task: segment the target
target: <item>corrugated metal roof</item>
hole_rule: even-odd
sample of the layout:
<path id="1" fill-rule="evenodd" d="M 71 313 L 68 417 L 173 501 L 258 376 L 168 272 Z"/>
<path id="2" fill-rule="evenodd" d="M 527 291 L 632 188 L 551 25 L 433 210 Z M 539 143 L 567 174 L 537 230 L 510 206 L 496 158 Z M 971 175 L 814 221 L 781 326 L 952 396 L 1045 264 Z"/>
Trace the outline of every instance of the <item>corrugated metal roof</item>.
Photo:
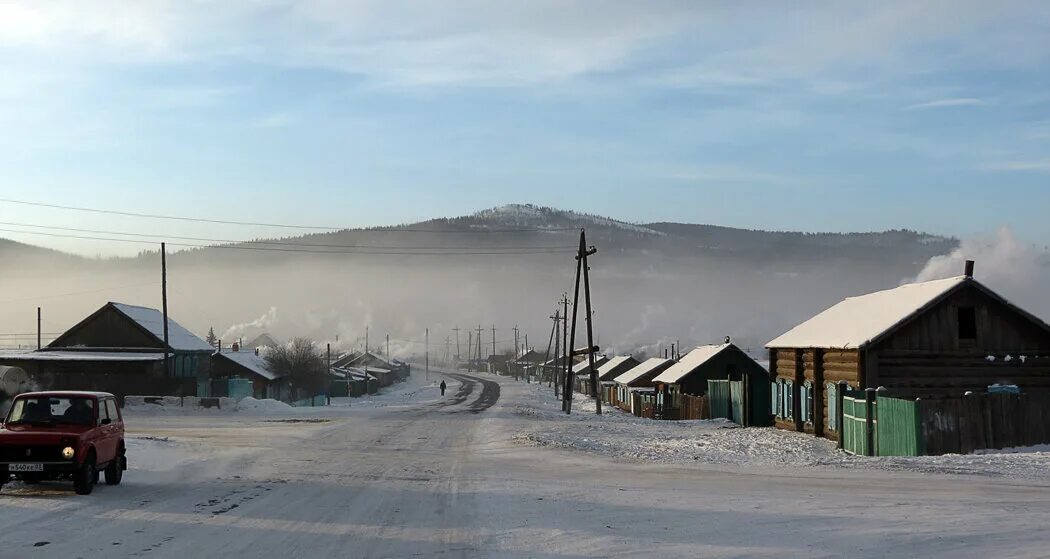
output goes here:
<path id="1" fill-rule="evenodd" d="M 684 377 L 703 365 L 708 361 L 723 351 L 732 346 L 731 342 L 723 344 L 699 346 L 689 352 L 676 363 L 652 380 L 656 382 L 666 383 L 671 384 L 676 383 Z"/>
<path id="2" fill-rule="evenodd" d="M 159 340 L 163 341 L 163 332 L 164 320 L 163 313 L 156 309 L 119 303 L 111 302 L 112 306 L 148 331 Z M 168 343 L 173 350 L 188 351 L 213 351 L 212 346 L 177 323 L 169 315 L 168 320 Z"/>
<path id="3" fill-rule="evenodd" d="M 963 276 L 905 285 L 896 288 L 848 298 L 795 327 L 767 344 L 768 348 L 823 348 L 858 349 L 891 330 L 943 295 L 966 282 L 968 278 Z"/>
<path id="4" fill-rule="evenodd" d="M 672 359 L 658 358 L 650 358 L 637 366 L 618 376 L 613 380 L 619 384 L 628 385 L 633 382 L 654 371 L 659 369 L 660 367 L 669 366 L 674 363 Z"/>

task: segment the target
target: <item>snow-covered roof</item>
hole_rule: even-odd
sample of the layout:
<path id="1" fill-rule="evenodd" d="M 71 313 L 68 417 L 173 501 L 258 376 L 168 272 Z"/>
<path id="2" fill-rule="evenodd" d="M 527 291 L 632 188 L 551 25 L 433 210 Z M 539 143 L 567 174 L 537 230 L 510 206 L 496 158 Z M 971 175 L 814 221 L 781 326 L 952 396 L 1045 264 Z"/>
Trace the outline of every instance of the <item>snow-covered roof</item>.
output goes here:
<path id="1" fill-rule="evenodd" d="M 589 364 L 587 359 L 585 359 L 581 362 L 576 364 L 572 367 L 572 371 L 575 375 L 583 372 L 587 370 Z M 600 355 L 595 357 L 595 367 L 600 367 L 608 361 L 609 361 L 609 357 L 604 355 Z"/>
<path id="2" fill-rule="evenodd" d="M 650 358 L 637 366 L 618 376 L 614 379 L 616 383 L 620 384 L 627 385 L 653 372 L 670 366 L 674 363 L 672 359 L 658 358 Z"/>
<path id="3" fill-rule="evenodd" d="M 676 383 L 686 376 L 705 364 L 711 359 L 728 348 L 733 347 L 732 343 L 725 343 L 723 344 L 699 346 L 689 352 L 685 355 L 676 363 L 654 378 L 653 381 L 670 384 Z"/>
<path id="4" fill-rule="evenodd" d="M 158 340 L 163 341 L 163 313 L 156 309 L 119 303 L 111 302 L 112 306 L 155 336 Z M 169 315 L 168 320 L 168 337 L 169 345 L 173 350 L 190 351 L 213 351 L 212 346 L 177 323 Z"/>
<path id="5" fill-rule="evenodd" d="M 3 358 L 33 361 L 104 361 L 137 362 L 160 361 L 164 359 L 164 353 L 146 352 L 113 352 L 91 351 L 76 351 L 45 350 L 23 353 L 15 353 L 5 354 Z"/>
<path id="6" fill-rule="evenodd" d="M 795 327 L 767 344 L 768 348 L 826 348 L 859 349 L 899 325 L 939 298 L 967 281 L 966 275 L 946 279 L 903 285 L 896 288 L 848 298 Z"/>
<path id="7" fill-rule="evenodd" d="M 629 366 L 632 361 L 634 361 L 633 357 L 629 355 L 625 355 L 621 356 L 616 356 L 610 359 L 597 369 L 597 375 L 600 380 L 612 380 L 605 377 L 618 371 L 623 370 L 624 367 Z"/>
<path id="8" fill-rule="evenodd" d="M 281 375 L 274 372 L 270 369 L 265 357 L 258 355 L 253 351 L 223 351 L 220 355 L 262 377 L 268 380 L 275 380 L 286 375 Z"/>

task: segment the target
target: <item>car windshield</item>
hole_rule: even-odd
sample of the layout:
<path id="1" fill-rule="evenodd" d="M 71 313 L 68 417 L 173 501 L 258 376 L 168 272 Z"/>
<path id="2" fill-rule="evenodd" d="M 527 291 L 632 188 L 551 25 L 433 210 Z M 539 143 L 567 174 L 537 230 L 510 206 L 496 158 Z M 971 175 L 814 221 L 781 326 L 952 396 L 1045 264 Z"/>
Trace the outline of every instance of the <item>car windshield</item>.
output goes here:
<path id="1" fill-rule="evenodd" d="M 7 418 L 7 424 L 62 424 L 93 425 L 95 416 L 94 408 L 95 404 L 93 399 L 81 397 L 34 397 L 17 399 L 14 403 Z"/>

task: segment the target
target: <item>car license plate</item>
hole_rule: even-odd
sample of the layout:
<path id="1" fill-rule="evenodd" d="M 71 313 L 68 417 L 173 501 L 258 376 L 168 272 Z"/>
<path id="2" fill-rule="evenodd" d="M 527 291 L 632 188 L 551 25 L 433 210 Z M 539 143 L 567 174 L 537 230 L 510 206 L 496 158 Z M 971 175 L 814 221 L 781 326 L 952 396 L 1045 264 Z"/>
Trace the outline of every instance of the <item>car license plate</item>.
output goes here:
<path id="1" fill-rule="evenodd" d="M 42 472 L 44 469 L 44 465 L 37 463 L 25 463 L 21 464 L 8 464 L 8 472 Z"/>

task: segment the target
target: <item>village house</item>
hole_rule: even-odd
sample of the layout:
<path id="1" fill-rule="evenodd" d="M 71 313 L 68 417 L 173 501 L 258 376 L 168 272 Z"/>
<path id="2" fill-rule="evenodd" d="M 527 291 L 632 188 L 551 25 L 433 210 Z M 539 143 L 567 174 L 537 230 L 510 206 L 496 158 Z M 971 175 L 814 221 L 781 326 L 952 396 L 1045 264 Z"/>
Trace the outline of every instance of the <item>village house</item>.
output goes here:
<path id="1" fill-rule="evenodd" d="M 625 411 L 635 413 L 633 393 L 641 391 L 654 392 L 652 380 L 658 375 L 675 363 L 673 359 L 661 358 L 650 358 L 613 379 L 616 385 L 616 405 Z"/>
<path id="2" fill-rule="evenodd" d="M 214 354 L 212 366 L 212 396 L 230 396 L 229 387 L 224 392 L 216 388 L 218 384 L 214 381 L 228 381 L 232 379 L 246 379 L 251 382 L 252 396 L 258 399 L 274 399 L 286 401 L 292 398 L 289 381 L 284 375 L 271 370 L 264 356 L 260 354 L 260 349 L 242 350 L 235 344 L 230 348 Z"/>
<path id="3" fill-rule="evenodd" d="M 602 393 L 602 399 L 607 402 L 611 401 L 612 393 L 615 391 L 613 387 L 613 379 L 640 364 L 636 359 L 629 355 L 611 357 L 600 366 L 596 366 L 598 387 L 605 387 Z M 576 376 L 577 391 L 591 396 L 595 395 L 594 389 L 591 385 L 591 379 L 589 373 L 585 370 L 583 374 Z"/>
<path id="4" fill-rule="evenodd" d="M 727 339 L 723 344 L 699 346 L 682 356 L 680 360 L 652 379 L 656 390 L 657 406 L 665 418 L 677 418 L 682 404 L 683 397 L 694 397 L 707 396 L 712 417 L 724 417 L 746 426 L 766 426 L 770 424 L 769 374 L 762 366 Z"/>
<path id="5" fill-rule="evenodd" d="M 162 313 L 155 309 L 113 302 L 109 302 L 58 337 L 46 347 L 33 352 L 0 354 L 0 365 L 23 368 L 41 388 L 47 390 L 83 390 L 111 392 L 120 399 L 129 394 L 196 395 L 199 389 L 208 385 L 213 347 L 168 317 L 168 345 L 164 344 L 164 322 Z"/>
<path id="6" fill-rule="evenodd" d="M 968 392 L 986 392 L 991 385 L 1009 385 L 1030 393 L 1050 391 L 1050 325 L 1012 304 L 973 278 L 973 263 L 968 261 L 964 276 L 904 285 L 896 288 L 845 299 L 768 343 L 772 381 L 772 401 L 776 427 L 810 433 L 834 440 L 840 440 L 838 390 L 886 387 L 887 394 L 909 398 L 961 397 Z"/>

